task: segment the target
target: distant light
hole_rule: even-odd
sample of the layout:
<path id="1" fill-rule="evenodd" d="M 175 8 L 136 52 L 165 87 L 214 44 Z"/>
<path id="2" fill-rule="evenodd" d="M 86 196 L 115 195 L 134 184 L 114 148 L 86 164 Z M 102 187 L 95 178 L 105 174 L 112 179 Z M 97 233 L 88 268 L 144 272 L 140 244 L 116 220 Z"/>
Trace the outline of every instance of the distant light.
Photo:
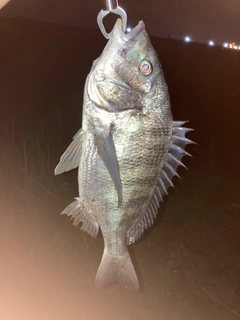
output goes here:
<path id="1" fill-rule="evenodd" d="M 127 28 L 126 30 L 128 33 L 131 32 L 132 28 L 128 27 Z"/>
<path id="2" fill-rule="evenodd" d="M 190 42 L 191 40 L 192 39 L 188 36 L 187 35 L 184 39 L 185 42 Z"/>
<path id="3" fill-rule="evenodd" d="M 214 46 L 216 44 L 211 40 L 210 39 L 209 44 L 210 46 Z"/>
<path id="4" fill-rule="evenodd" d="M 238 48 L 240 51 L 240 46 Z"/>
<path id="5" fill-rule="evenodd" d="M 231 43 L 229 44 L 229 48 L 233 49 L 238 50 L 238 46 L 234 43 L 236 42 Z"/>
<path id="6" fill-rule="evenodd" d="M 228 48 L 228 43 L 224 43 L 223 46 L 226 48 Z"/>
<path id="7" fill-rule="evenodd" d="M 233 42 L 231 48 L 236 50 L 237 48 L 238 50 L 237 44 L 236 46 L 235 42 Z"/>

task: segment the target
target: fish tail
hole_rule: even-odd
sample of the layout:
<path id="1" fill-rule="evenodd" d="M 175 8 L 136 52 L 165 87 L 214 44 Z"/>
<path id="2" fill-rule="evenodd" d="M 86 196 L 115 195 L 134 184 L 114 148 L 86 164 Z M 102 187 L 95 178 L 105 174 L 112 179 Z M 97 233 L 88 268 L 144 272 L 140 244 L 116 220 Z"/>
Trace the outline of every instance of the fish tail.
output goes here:
<path id="1" fill-rule="evenodd" d="M 122 256 L 114 256 L 109 254 L 106 248 L 105 248 L 100 266 L 99 266 L 95 281 L 96 286 L 100 288 L 106 287 L 115 282 L 118 282 L 124 285 L 125 287 L 135 291 L 139 291 L 139 284 L 137 276 L 135 271 L 128 251 Z"/>

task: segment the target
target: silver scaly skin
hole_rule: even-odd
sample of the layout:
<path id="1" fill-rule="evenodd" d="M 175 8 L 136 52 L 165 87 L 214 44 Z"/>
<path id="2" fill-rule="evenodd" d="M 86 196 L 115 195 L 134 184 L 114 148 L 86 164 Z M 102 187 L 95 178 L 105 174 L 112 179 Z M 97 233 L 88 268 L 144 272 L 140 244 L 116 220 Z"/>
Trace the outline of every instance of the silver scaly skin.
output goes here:
<path id="1" fill-rule="evenodd" d="M 187 143 L 193 143 L 185 137 L 185 133 L 192 130 L 182 127 L 183 122 L 173 122 L 168 92 L 161 66 L 142 21 L 128 34 L 123 33 L 120 18 L 116 23 L 109 41 L 101 55 L 94 63 L 85 83 L 82 129 L 75 136 L 73 141 L 61 158 L 59 163 L 55 170 L 55 175 L 79 167 L 78 179 L 79 187 L 79 197 L 62 212 L 73 217 L 75 226 L 81 223 L 83 230 L 96 237 L 100 227 L 103 235 L 105 247 L 101 263 L 96 276 L 96 286 L 101 287 L 107 286 L 116 281 L 120 282 L 132 290 L 138 290 L 139 286 L 138 280 L 127 249 L 127 245 L 133 243 L 140 238 L 144 230 L 152 225 L 159 207 L 159 203 L 167 192 L 167 188 L 172 186 L 172 179 L 178 166 L 182 164 L 181 157 L 188 154 L 184 149 Z"/>

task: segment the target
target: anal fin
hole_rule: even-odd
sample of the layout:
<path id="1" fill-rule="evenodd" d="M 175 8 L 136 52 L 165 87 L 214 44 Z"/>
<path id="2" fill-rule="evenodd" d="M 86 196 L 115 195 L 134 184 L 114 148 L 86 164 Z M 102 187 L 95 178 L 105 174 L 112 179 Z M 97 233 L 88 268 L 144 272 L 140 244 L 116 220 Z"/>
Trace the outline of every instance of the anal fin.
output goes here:
<path id="1" fill-rule="evenodd" d="M 96 237 L 98 234 L 99 230 L 99 226 L 97 222 L 88 214 L 85 213 L 82 207 L 81 203 L 80 198 L 75 198 L 76 200 L 67 206 L 61 213 L 61 214 L 65 214 L 73 219 L 73 223 L 76 227 L 79 223 L 82 223 L 81 229 L 86 232 L 90 234 L 92 237 Z"/>

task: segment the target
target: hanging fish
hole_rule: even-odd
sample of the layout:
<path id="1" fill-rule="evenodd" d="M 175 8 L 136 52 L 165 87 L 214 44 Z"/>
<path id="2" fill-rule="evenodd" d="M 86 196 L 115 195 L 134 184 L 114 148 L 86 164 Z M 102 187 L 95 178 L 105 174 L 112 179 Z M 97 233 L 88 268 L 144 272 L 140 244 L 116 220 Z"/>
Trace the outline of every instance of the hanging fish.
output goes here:
<path id="1" fill-rule="evenodd" d="M 184 136 L 190 129 L 181 126 L 186 122 L 173 122 L 168 91 L 161 66 L 142 21 L 129 33 L 125 34 L 122 30 L 122 21 L 118 19 L 111 34 L 110 38 L 100 57 L 95 61 L 85 83 L 82 128 L 74 137 L 72 142 L 61 158 L 55 170 L 56 175 L 78 167 L 79 197 L 61 213 L 72 217 L 75 225 L 82 223 L 81 229 L 96 237 L 100 227 L 104 240 L 104 252 L 95 280 L 97 287 L 105 287 L 116 281 L 133 290 L 139 290 L 139 283 L 127 247 L 139 239 L 145 230 L 153 224 L 158 212 L 159 204 L 169 187 L 173 185 L 172 180 L 174 176 L 178 176 L 176 170 L 178 166 L 184 166 L 181 160 L 184 155 L 189 155 L 184 149 L 187 144 L 193 142 Z"/>

